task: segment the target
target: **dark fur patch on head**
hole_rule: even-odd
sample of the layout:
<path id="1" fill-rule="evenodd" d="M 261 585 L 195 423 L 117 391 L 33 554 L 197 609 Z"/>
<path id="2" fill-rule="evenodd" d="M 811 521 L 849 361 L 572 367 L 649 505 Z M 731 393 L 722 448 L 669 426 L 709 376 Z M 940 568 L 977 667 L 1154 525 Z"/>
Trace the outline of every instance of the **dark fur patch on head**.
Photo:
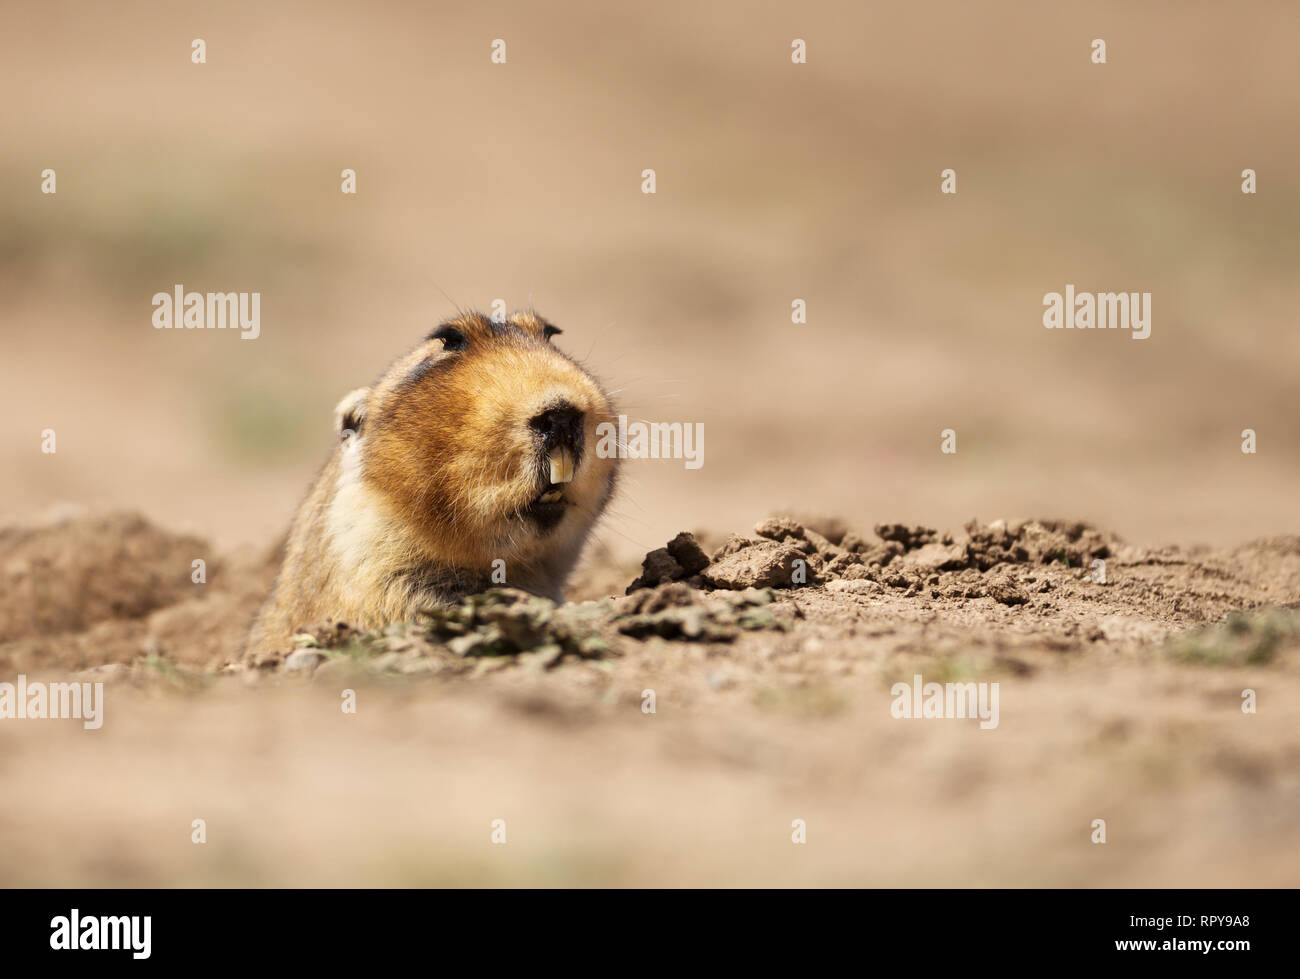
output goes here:
<path id="1" fill-rule="evenodd" d="M 454 324 L 450 323 L 443 323 L 425 336 L 426 341 L 438 340 L 442 341 L 444 348 L 449 351 L 457 351 L 464 350 L 468 345 L 468 341 L 464 331 Z"/>

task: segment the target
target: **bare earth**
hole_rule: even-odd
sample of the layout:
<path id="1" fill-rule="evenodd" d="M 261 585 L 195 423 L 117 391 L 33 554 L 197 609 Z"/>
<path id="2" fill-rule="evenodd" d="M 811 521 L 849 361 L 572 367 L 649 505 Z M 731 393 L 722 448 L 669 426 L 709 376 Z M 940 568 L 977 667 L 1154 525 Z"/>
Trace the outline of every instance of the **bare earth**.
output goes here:
<path id="1" fill-rule="evenodd" d="M 0 812 L 0 848 L 24 855 L 0 872 L 3 885 L 802 885 L 1295 886 L 1297 879 L 1300 736 L 1300 537 L 1275 538 L 1227 550 L 1144 549 L 1070 521 L 997 522 L 944 533 L 891 525 L 856 535 L 834 521 L 770 520 L 742 539 L 700 538 L 715 558 L 700 575 L 659 553 L 647 565 L 658 587 L 621 594 L 638 570 L 594 557 L 576 590 L 588 601 L 559 608 L 502 591 L 502 628 L 441 623 L 471 638 L 440 641 L 427 624 L 363 638 L 323 623 L 293 668 L 239 664 L 241 636 L 275 565 L 264 556 L 233 555 L 208 568 L 208 584 L 190 584 L 191 556 L 203 542 L 166 533 L 133 516 L 63 516 L 3 534 L 7 586 L 0 607 L 0 679 L 76 677 L 106 682 L 105 725 L 95 732 L 67 719 L 0 722 L 0 776 L 16 806 Z M 892 718 L 890 684 L 920 674 L 928 681 L 998 681 L 1000 722 Z M 808 584 L 765 589 L 798 560 L 806 562 Z M 1106 819 L 1107 844 L 1091 843 L 1093 819 Z M 191 843 L 192 820 L 206 819 L 207 843 Z M 795 819 L 806 821 L 807 844 L 791 843 Z M 495 819 L 505 819 L 507 844 L 490 840 Z M 1258 713 L 1242 713 L 1245 689 L 1256 691 Z M 356 714 L 342 712 L 343 690 L 356 691 Z M 1106 584 L 1092 581 L 1095 559 L 1105 561 Z"/>

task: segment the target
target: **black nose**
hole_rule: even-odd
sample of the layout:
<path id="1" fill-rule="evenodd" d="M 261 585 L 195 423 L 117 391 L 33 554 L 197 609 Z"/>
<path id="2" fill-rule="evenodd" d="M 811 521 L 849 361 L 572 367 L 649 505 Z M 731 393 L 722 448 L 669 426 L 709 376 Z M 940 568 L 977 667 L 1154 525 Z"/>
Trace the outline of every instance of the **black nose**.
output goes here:
<path id="1" fill-rule="evenodd" d="M 583 413 L 568 403 L 561 403 L 537 415 L 530 420 L 530 426 L 540 434 L 547 448 L 561 446 L 573 449 L 581 445 L 583 426 Z"/>

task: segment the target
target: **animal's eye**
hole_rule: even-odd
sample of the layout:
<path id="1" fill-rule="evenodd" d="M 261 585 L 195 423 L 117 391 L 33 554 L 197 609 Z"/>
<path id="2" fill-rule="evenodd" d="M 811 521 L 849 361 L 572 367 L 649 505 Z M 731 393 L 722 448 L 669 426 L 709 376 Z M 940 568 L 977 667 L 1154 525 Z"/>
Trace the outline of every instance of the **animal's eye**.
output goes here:
<path id="1" fill-rule="evenodd" d="M 450 326 L 442 326 L 428 335 L 427 339 L 432 340 L 436 339 L 442 341 L 444 350 L 451 351 L 457 351 L 464 350 L 467 346 L 467 340 L 464 334 L 457 328 Z"/>
<path id="2" fill-rule="evenodd" d="M 549 340 L 554 336 L 562 333 L 562 330 L 552 325 L 547 324 L 543 329 L 543 334 L 545 339 Z"/>

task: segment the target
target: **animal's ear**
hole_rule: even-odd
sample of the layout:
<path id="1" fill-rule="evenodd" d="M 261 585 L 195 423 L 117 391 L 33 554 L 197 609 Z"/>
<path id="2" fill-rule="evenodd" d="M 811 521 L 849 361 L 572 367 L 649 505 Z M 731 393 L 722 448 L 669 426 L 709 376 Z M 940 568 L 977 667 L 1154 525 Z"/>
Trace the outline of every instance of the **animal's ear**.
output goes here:
<path id="1" fill-rule="evenodd" d="M 370 388 L 359 388 L 345 395 L 335 407 L 334 414 L 336 434 L 341 438 L 347 438 L 346 433 L 350 432 L 354 435 L 360 434 L 365 415 L 366 402 L 370 392 Z"/>

